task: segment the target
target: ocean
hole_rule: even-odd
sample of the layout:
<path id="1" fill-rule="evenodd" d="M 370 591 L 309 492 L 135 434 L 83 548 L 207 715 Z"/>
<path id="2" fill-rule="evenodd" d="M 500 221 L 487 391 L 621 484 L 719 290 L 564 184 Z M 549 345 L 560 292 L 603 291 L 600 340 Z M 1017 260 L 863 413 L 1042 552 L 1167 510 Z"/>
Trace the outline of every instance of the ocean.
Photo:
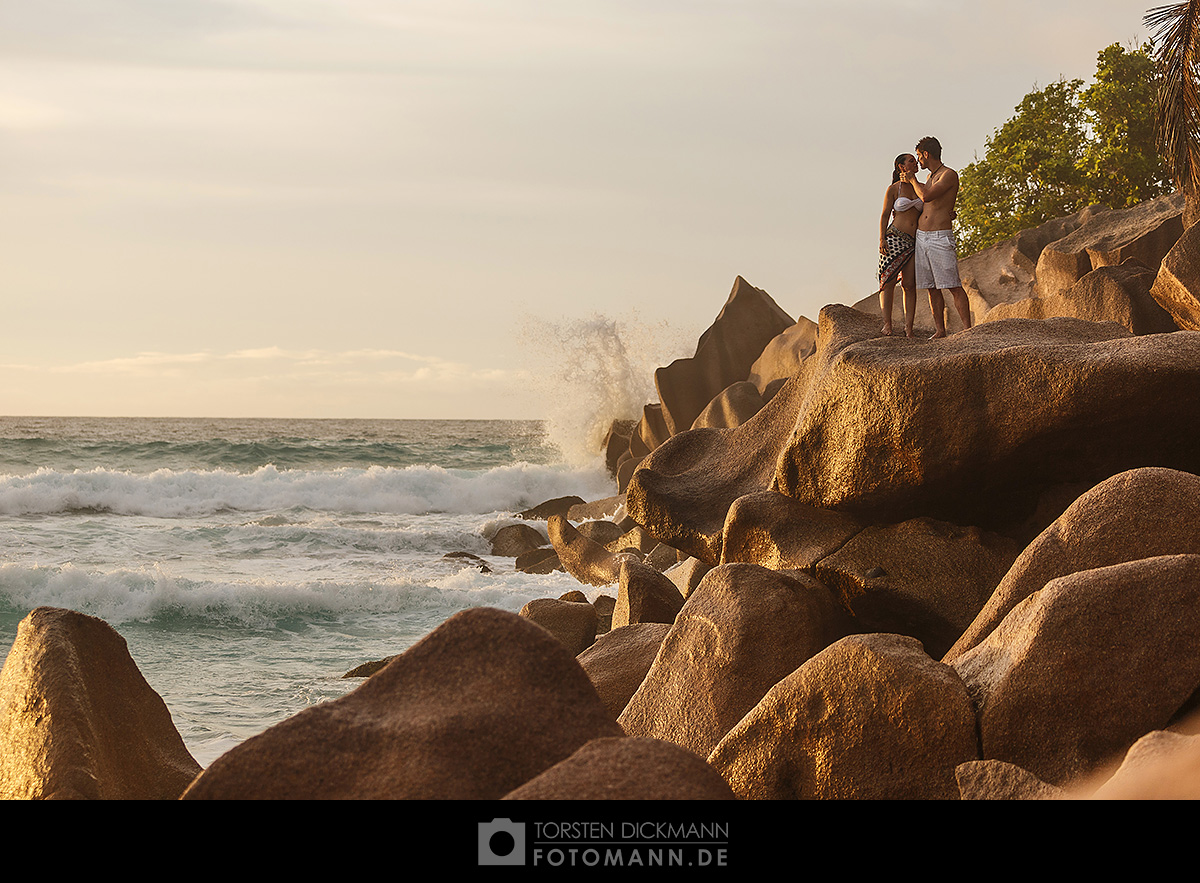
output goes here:
<path id="1" fill-rule="evenodd" d="M 165 701 L 190 752 L 204 767 L 231 747 L 313 704 L 344 695 L 362 682 L 341 676 L 359 664 L 402 652 L 458 610 L 485 605 L 517 612 L 532 598 L 558 596 L 574 588 L 598 595 L 566 574 L 532 575 L 515 572 L 513 559 L 491 556 L 487 534 L 516 520 L 514 513 L 551 498 L 575 493 L 590 501 L 617 492 L 600 461 L 568 463 L 539 421 L 42 418 L 0 418 L 0 641 L 10 648 L 20 619 L 41 604 L 67 608 L 102 618 L 122 634 L 141 673 Z M 485 573 L 467 559 L 443 557 L 462 550 L 485 558 L 493 572 Z"/>

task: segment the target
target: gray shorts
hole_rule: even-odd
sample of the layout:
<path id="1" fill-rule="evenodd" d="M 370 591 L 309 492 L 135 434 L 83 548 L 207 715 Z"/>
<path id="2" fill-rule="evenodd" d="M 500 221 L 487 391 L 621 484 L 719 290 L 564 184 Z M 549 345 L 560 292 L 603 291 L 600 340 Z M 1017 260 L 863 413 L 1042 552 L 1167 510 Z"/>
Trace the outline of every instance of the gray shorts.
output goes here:
<path id="1" fill-rule="evenodd" d="M 918 229 L 916 233 L 915 260 L 916 288 L 925 289 L 953 289 L 961 286 L 957 263 L 956 245 L 951 230 L 925 231 Z"/>

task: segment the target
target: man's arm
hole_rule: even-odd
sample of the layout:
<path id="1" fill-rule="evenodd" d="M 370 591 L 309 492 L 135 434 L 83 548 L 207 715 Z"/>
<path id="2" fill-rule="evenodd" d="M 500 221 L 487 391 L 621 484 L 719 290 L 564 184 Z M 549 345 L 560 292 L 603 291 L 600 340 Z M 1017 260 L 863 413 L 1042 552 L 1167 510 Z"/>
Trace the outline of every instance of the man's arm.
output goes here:
<path id="1" fill-rule="evenodd" d="M 958 177 L 957 172 L 947 167 L 946 172 L 938 178 L 937 182 L 931 185 L 927 183 L 923 184 L 913 178 L 910 182 L 923 201 L 928 202 L 936 199 L 957 188 L 958 184 Z"/>

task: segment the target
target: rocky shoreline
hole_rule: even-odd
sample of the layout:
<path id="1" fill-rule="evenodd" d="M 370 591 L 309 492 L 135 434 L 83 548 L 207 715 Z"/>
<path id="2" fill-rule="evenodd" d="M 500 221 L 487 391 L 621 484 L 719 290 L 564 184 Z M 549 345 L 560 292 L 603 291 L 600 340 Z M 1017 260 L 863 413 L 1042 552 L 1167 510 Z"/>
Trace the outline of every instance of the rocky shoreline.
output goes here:
<path id="1" fill-rule="evenodd" d="M 305 710 L 231 750 L 201 771 L 113 628 L 80 612 L 40 607 L 25 618 L 0 676 L 0 794 L 7 798 L 912 799 L 1188 798 L 1200 796 L 1200 230 L 1183 228 L 1178 193 L 1119 212 L 1092 208 L 1028 231 L 960 263 L 977 325 L 941 341 L 881 336 L 878 304 L 828 305 L 814 321 L 790 318 L 770 296 L 740 278 L 694 354 L 655 372 L 660 401 L 646 404 L 639 421 L 614 421 L 603 446 L 617 494 L 600 501 L 550 500 L 492 537 L 493 551 L 527 573 L 566 569 L 582 590 L 532 602 L 517 615 L 482 607 L 460 612 L 404 653 L 348 673 L 366 680 L 349 695 Z M 926 302 L 916 327 L 933 330 Z"/>

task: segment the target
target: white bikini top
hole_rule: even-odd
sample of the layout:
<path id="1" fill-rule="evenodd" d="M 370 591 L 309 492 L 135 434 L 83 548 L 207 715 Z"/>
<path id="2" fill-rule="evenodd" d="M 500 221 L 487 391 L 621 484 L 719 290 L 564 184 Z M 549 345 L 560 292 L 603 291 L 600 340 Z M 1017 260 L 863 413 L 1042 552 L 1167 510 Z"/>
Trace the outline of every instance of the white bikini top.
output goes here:
<path id="1" fill-rule="evenodd" d="M 923 210 L 924 202 L 919 198 L 912 199 L 901 196 L 896 199 L 894 203 L 894 212 L 901 213 L 913 209 Z"/>

